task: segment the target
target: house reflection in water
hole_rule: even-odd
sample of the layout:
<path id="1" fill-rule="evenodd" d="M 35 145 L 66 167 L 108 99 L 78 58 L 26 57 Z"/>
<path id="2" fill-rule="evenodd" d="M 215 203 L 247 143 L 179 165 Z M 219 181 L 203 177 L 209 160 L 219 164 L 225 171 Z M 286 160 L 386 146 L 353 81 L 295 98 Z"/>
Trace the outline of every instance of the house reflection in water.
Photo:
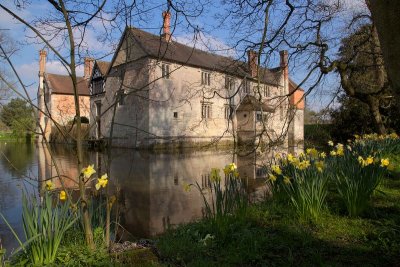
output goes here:
<path id="1" fill-rule="evenodd" d="M 243 157 L 234 157 L 228 152 L 207 151 L 178 154 L 164 154 L 124 149 L 113 149 L 111 160 L 108 160 L 106 153 L 94 152 L 86 152 L 84 165 L 94 164 L 97 169 L 97 175 L 101 175 L 106 172 L 108 166 L 110 166 L 108 190 L 109 195 L 118 195 L 118 204 L 120 208 L 120 224 L 131 234 L 136 237 L 147 237 L 161 233 L 171 226 L 196 220 L 202 217 L 203 198 L 193 186 L 191 192 L 186 192 L 183 188 L 184 184 L 193 184 L 197 182 L 201 187 L 206 188 L 210 186 L 210 168 L 220 168 L 222 175 L 222 170 L 225 165 L 233 161 L 237 161 L 238 168 L 251 194 L 257 192 L 259 187 L 265 185 L 265 176 L 259 175 L 258 168 L 262 166 L 256 164 L 254 155 Z M 69 178 L 64 179 L 65 185 L 68 189 L 76 189 L 76 178 L 78 174 L 76 167 L 76 159 L 72 149 L 58 147 L 52 151 L 61 171 L 62 175 Z M 42 146 L 38 148 L 39 159 L 39 177 L 43 181 L 47 178 L 57 176 L 53 165 L 51 164 L 50 155 Z M 58 179 L 52 180 L 60 190 L 61 185 Z M 122 238 L 131 238 L 131 235 L 123 235 Z"/>

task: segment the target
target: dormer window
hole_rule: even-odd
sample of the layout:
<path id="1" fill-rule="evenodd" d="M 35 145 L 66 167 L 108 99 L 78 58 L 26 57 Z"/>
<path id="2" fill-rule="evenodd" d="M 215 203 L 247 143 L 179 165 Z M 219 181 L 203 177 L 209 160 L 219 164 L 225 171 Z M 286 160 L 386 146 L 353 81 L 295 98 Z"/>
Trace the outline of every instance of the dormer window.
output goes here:
<path id="1" fill-rule="evenodd" d="M 102 78 L 98 78 L 98 79 L 92 81 L 92 95 L 94 95 L 102 93 L 103 91 L 104 80 Z"/>
<path id="2" fill-rule="evenodd" d="M 170 65 L 165 63 L 162 63 L 161 67 L 162 71 L 162 77 L 165 79 L 170 79 Z"/>

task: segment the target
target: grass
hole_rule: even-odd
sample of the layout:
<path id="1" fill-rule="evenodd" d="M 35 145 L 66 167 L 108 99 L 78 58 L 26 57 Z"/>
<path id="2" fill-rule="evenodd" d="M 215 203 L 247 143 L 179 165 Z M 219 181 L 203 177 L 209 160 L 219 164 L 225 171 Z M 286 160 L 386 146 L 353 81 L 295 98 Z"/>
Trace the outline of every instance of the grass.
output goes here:
<path id="1" fill-rule="evenodd" d="M 245 215 L 234 215 L 228 218 L 224 225 L 215 225 L 209 219 L 181 226 L 174 230 L 169 231 L 158 238 L 158 247 L 165 265 L 176 266 L 324 266 L 398 266 L 400 259 L 400 174 L 395 172 L 393 177 L 385 178 L 379 188 L 382 193 L 375 193 L 372 198 L 372 207 L 361 217 L 352 218 L 333 211 L 325 214 L 318 221 L 311 223 L 299 222 L 293 210 L 284 205 L 268 201 L 249 207 Z M 327 201 L 336 201 L 332 198 Z"/>

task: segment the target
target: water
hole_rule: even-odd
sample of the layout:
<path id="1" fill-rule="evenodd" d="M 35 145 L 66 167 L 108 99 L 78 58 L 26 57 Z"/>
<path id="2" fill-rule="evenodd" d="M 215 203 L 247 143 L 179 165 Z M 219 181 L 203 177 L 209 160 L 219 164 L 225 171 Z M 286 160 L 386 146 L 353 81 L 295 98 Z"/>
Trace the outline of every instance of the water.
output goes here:
<path id="1" fill-rule="evenodd" d="M 237 163 L 240 174 L 244 178 L 249 192 L 254 195 L 262 194 L 264 188 L 265 174 L 262 168 L 262 160 L 258 159 L 253 155 L 242 157 L 233 156 L 229 152 L 206 151 L 176 154 L 154 153 L 124 149 L 113 149 L 110 160 L 105 153 L 84 151 L 84 167 L 92 163 L 100 176 L 110 168 L 108 191 L 109 195 L 118 195 L 118 204 L 121 209 L 120 222 L 125 229 L 125 237 L 149 237 L 161 233 L 171 226 L 195 220 L 202 217 L 203 200 L 197 190 L 183 191 L 183 185 L 187 183 L 192 184 L 197 182 L 201 187 L 207 187 L 209 180 L 209 174 L 212 167 L 222 168 L 227 164 L 233 161 Z M 56 176 L 56 169 L 51 159 L 52 155 L 62 175 L 65 187 L 71 190 L 77 189 L 76 178 L 78 174 L 75 151 L 70 147 L 59 145 L 52 147 L 51 151 L 46 150 L 42 145 L 9 143 L 0 143 L 0 210 L 19 235 L 23 237 L 23 231 L 21 227 L 22 195 L 22 189 L 29 194 L 39 195 L 44 189 L 44 180 Z M 0 239 L 3 246 L 9 251 L 19 246 L 3 220 L 0 220 Z M 53 178 L 57 189 L 61 189 L 60 180 Z"/>

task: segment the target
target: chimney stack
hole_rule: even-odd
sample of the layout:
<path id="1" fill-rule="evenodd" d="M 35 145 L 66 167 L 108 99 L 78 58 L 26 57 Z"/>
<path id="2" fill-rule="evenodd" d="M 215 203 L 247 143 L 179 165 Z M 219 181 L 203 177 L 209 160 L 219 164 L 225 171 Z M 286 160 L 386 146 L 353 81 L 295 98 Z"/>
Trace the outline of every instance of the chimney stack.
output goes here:
<path id="1" fill-rule="evenodd" d="M 39 64 L 39 76 L 42 77 L 43 77 L 43 76 L 45 72 L 46 66 L 46 62 L 47 52 L 44 50 L 40 50 L 39 55 L 40 55 Z"/>
<path id="2" fill-rule="evenodd" d="M 257 76 L 258 68 L 258 55 L 254 50 L 250 50 L 246 53 L 248 53 L 248 64 L 251 77 L 255 77 Z"/>
<path id="3" fill-rule="evenodd" d="M 163 21 L 163 32 L 162 36 L 168 43 L 171 39 L 170 24 L 170 21 L 171 15 L 169 11 L 165 11 L 162 13 Z"/>
<path id="4" fill-rule="evenodd" d="M 89 79 L 91 75 L 94 64 L 94 59 L 89 57 L 85 57 L 84 60 L 84 79 Z"/>
<path id="5" fill-rule="evenodd" d="M 281 51 L 280 52 L 280 66 L 284 71 L 284 73 L 285 77 L 288 77 L 288 52 L 287 50 L 283 50 Z"/>

